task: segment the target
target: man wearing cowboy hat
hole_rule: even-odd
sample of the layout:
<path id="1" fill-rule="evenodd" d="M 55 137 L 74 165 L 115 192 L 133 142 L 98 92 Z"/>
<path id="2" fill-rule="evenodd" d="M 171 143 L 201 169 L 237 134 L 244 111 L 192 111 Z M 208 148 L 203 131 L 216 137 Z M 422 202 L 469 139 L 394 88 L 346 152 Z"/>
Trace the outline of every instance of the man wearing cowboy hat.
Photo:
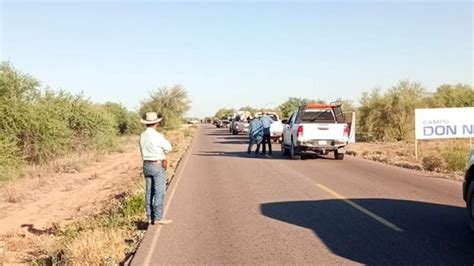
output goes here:
<path id="1" fill-rule="evenodd" d="M 164 197 L 166 185 L 166 154 L 172 150 L 172 147 L 169 141 L 165 139 L 163 135 L 156 131 L 157 125 L 163 118 L 158 118 L 157 112 L 147 112 L 145 119 L 141 119 L 141 122 L 146 125 L 146 129 L 140 136 L 140 142 L 139 140 L 141 154 L 143 161 L 143 171 L 146 183 L 146 189 L 145 204 L 148 221 L 152 224 L 158 223 L 162 225 L 171 223 L 173 221 L 168 219 L 163 219 L 163 215 Z"/>

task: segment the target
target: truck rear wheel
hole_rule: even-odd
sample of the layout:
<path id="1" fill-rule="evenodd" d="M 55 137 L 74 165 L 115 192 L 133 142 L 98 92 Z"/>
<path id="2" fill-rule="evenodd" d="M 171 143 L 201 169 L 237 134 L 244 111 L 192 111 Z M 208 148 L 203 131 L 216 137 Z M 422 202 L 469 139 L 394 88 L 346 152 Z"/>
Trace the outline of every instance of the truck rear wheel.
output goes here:
<path id="1" fill-rule="evenodd" d="M 290 155 L 291 159 L 295 160 L 299 160 L 301 159 L 301 155 L 296 153 L 296 149 L 293 143 L 293 140 L 291 143 Z"/>
<path id="2" fill-rule="evenodd" d="M 342 153 L 339 153 L 336 149 L 334 152 L 334 156 L 336 160 L 342 160 L 344 159 L 344 155 L 346 154 Z"/>
<path id="3" fill-rule="evenodd" d="M 281 151 L 284 156 L 288 156 L 289 155 L 289 151 L 285 146 L 283 142 L 281 142 Z"/>

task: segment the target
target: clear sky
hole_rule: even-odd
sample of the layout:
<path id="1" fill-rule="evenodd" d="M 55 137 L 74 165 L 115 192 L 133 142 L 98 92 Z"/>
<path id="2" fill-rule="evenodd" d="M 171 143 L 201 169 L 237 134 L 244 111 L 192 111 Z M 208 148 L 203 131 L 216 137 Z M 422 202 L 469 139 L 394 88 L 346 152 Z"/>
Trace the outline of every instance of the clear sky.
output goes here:
<path id="1" fill-rule="evenodd" d="M 188 91 L 193 104 L 189 116 L 213 115 L 219 107 L 239 107 L 243 106 L 266 107 L 275 106 L 291 96 L 331 100 L 340 97 L 357 101 L 362 92 L 377 87 L 388 88 L 404 78 L 420 82 L 431 91 L 443 83 L 458 83 L 473 84 L 473 5 L 471 1 L 455 2 L 450 1 L 440 2 L 359 1 L 331 2 L 310 1 L 298 2 L 257 2 L 253 1 L 201 2 L 79 1 L 29 2 L 1 0 L 1 59 L 11 61 L 14 66 L 37 77 L 52 88 L 84 93 L 96 102 L 117 101 L 132 109 L 138 107 L 149 91 L 158 87 L 182 84 Z"/>

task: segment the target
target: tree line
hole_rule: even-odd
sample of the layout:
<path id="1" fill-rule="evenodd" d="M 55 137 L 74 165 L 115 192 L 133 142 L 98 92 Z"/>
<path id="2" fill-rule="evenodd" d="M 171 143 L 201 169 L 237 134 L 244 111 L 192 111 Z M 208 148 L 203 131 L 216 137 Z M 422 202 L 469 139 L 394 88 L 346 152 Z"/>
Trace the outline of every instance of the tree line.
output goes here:
<path id="1" fill-rule="evenodd" d="M 182 86 L 164 87 L 151 92 L 147 98 L 142 101 L 140 109 L 136 111 L 130 111 L 119 103 L 109 102 L 101 104 L 93 102 L 81 94 L 72 94 L 65 91 L 56 91 L 46 88 L 34 77 L 18 70 L 8 62 L 1 62 L 0 67 L 0 181 L 8 179 L 12 176 L 16 175 L 23 165 L 30 163 L 42 164 L 62 155 L 86 151 L 91 149 L 107 151 L 117 147 L 119 136 L 141 133 L 143 127 L 139 121 L 145 112 L 152 111 L 160 113 L 164 118 L 162 125 L 167 128 L 175 127 L 180 125 L 184 115 L 190 106 L 186 90 Z"/>
<path id="2" fill-rule="evenodd" d="M 357 120 L 356 126 L 356 130 L 358 137 L 364 140 L 375 141 L 390 141 L 394 140 L 398 141 L 414 139 L 414 118 L 416 108 L 466 107 L 470 107 L 474 106 L 474 90 L 470 85 L 458 84 L 444 84 L 438 87 L 434 92 L 430 92 L 419 83 L 407 81 L 400 81 L 398 84 L 387 89 L 376 88 L 362 94 L 357 105 L 349 100 L 345 100 L 340 98 L 335 100 L 341 102 L 342 106 L 345 111 L 355 111 Z M 286 101 L 275 107 L 270 109 L 246 107 L 235 109 L 221 108 L 215 113 L 214 117 L 218 119 L 228 116 L 232 116 L 234 112 L 238 110 L 249 111 L 253 113 L 257 111 L 273 111 L 278 113 L 281 118 L 287 118 L 300 106 L 309 102 L 322 103 L 326 103 L 326 101 L 321 99 L 313 99 L 297 97 L 289 97 Z"/>

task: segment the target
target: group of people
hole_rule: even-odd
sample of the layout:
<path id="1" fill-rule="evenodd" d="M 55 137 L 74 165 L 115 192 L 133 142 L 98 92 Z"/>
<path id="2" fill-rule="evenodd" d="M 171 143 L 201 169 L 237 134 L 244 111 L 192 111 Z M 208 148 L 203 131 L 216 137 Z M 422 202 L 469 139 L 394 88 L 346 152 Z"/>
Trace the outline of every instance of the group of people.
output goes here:
<path id="1" fill-rule="evenodd" d="M 249 119 L 249 143 L 247 153 L 249 155 L 251 154 L 253 145 L 255 144 L 257 145 L 255 153 L 256 158 L 259 154 L 260 146 L 263 145 L 261 155 L 266 155 L 266 147 L 268 143 L 268 154 L 272 155 L 271 135 L 270 128 L 273 121 L 268 115 L 264 112 L 261 117 L 256 117 L 252 119 Z"/>

